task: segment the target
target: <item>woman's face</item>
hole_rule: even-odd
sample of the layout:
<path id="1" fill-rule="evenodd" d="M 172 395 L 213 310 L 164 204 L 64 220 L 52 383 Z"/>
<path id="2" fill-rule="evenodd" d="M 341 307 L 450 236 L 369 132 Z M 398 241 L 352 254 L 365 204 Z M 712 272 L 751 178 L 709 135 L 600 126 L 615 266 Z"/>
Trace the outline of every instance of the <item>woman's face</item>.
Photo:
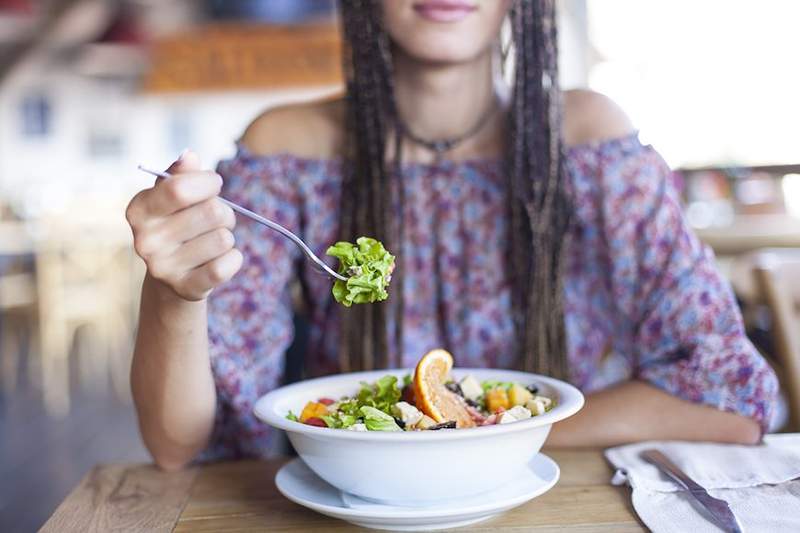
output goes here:
<path id="1" fill-rule="evenodd" d="M 496 42 L 503 21 L 509 10 L 513 0 L 382 0 L 383 24 L 393 43 L 409 56 L 420 61 L 438 63 L 458 63 L 470 61 L 484 53 Z"/>

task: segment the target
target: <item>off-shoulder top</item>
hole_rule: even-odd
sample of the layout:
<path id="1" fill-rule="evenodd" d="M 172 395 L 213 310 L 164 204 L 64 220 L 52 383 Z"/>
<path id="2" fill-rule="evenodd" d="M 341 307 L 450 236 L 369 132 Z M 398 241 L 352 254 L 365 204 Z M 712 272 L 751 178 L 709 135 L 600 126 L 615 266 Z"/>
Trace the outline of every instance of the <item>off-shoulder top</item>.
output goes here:
<path id="1" fill-rule="evenodd" d="M 571 147 L 567 152 L 568 188 L 575 211 L 566 253 L 565 314 L 571 382 L 587 393 L 626 380 L 641 379 L 678 397 L 753 418 L 766 428 L 779 390 L 773 371 L 746 337 L 732 290 L 716 270 L 714 257 L 687 226 L 668 166 L 654 149 L 632 136 Z M 401 170 L 406 193 L 403 252 L 396 258 L 405 284 L 389 288 L 404 295 L 402 354 L 394 360 L 407 367 L 448 338 L 457 366 L 504 368 L 513 364 L 510 290 L 505 266 L 508 250 L 503 165 L 499 160 L 472 160 L 435 164 L 408 164 Z M 339 306 L 332 303 L 330 281 L 315 272 L 292 243 L 279 234 L 240 218 L 234 236 L 245 258 L 242 270 L 228 283 L 213 291 L 209 301 L 209 334 L 211 363 L 216 382 L 218 406 L 213 436 L 203 458 L 269 455 L 272 431 L 252 415 L 255 399 L 283 382 L 286 351 L 294 336 L 290 283 L 301 275 L 311 299 L 305 361 L 315 374 L 336 373 Z M 226 197 L 286 226 L 300 235 L 320 257 L 336 239 L 343 160 L 303 158 L 284 153 L 260 157 L 239 146 L 237 156 L 219 163 Z"/>

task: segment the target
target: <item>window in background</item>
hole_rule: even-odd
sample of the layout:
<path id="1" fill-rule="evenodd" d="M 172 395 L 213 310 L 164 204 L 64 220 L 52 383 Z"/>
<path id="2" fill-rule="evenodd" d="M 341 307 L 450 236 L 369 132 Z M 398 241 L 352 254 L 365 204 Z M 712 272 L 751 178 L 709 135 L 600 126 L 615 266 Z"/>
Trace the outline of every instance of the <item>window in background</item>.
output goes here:
<path id="1" fill-rule="evenodd" d="M 589 77 L 590 87 L 611 97 L 630 113 L 646 141 L 654 143 L 673 167 L 702 166 L 726 167 L 799 163 L 797 139 L 800 122 L 800 70 L 797 66 L 800 44 L 797 35 L 797 23 L 800 18 L 800 1 L 764 0 L 757 2 L 742 0 L 588 0 L 588 20 L 592 50 Z"/>
<path id="2" fill-rule="evenodd" d="M 106 123 L 94 122 L 89 125 L 88 134 L 88 154 L 91 159 L 111 159 L 121 158 L 124 153 L 124 145 L 122 133 L 118 128 Z"/>
<path id="3" fill-rule="evenodd" d="M 31 94 L 23 96 L 20 105 L 20 117 L 21 125 L 20 130 L 23 137 L 30 138 L 43 138 L 50 135 L 52 126 L 52 106 L 48 98 L 42 94 Z"/>

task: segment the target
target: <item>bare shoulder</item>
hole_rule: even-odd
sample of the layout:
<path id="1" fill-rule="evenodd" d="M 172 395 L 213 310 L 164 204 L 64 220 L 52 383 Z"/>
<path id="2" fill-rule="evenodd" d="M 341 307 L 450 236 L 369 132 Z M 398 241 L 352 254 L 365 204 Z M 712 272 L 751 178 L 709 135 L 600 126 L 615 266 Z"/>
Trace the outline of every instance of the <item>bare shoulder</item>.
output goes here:
<path id="1" fill-rule="evenodd" d="M 563 131 L 566 144 L 570 146 L 588 143 L 605 141 L 629 135 L 634 131 L 634 127 L 630 119 L 619 105 L 605 95 L 589 90 L 580 89 L 564 91 L 564 114 Z"/>
<path id="2" fill-rule="evenodd" d="M 312 102 L 279 106 L 268 110 L 255 119 L 247 128 L 241 139 L 241 143 L 249 150 L 258 155 L 268 155 L 280 153 L 290 153 L 300 157 L 319 158 L 329 158 L 339 154 L 342 145 L 344 116 L 344 102 L 340 97 Z"/>

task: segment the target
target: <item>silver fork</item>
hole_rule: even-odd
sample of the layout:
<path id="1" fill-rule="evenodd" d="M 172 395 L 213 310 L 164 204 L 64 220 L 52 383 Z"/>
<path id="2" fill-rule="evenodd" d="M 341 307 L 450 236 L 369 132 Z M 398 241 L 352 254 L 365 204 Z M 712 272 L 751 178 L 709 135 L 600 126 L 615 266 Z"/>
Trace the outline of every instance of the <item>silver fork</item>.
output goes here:
<path id="1" fill-rule="evenodd" d="M 228 200 L 219 196 L 218 198 L 221 202 L 227 205 L 235 211 L 263 225 L 280 233 L 291 240 L 301 249 L 308 259 L 312 261 L 321 272 L 333 278 L 343 281 L 347 281 L 347 278 L 338 273 L 333 270 L 326 264 L 310 249 L 306 243 L 291 231 L 281 225 Z M 144 172 L 161 178 L 168 179 L 172 177 L 171 173 L 157 171 L 149 169 L 139 164 L 138 169 Z"/>

